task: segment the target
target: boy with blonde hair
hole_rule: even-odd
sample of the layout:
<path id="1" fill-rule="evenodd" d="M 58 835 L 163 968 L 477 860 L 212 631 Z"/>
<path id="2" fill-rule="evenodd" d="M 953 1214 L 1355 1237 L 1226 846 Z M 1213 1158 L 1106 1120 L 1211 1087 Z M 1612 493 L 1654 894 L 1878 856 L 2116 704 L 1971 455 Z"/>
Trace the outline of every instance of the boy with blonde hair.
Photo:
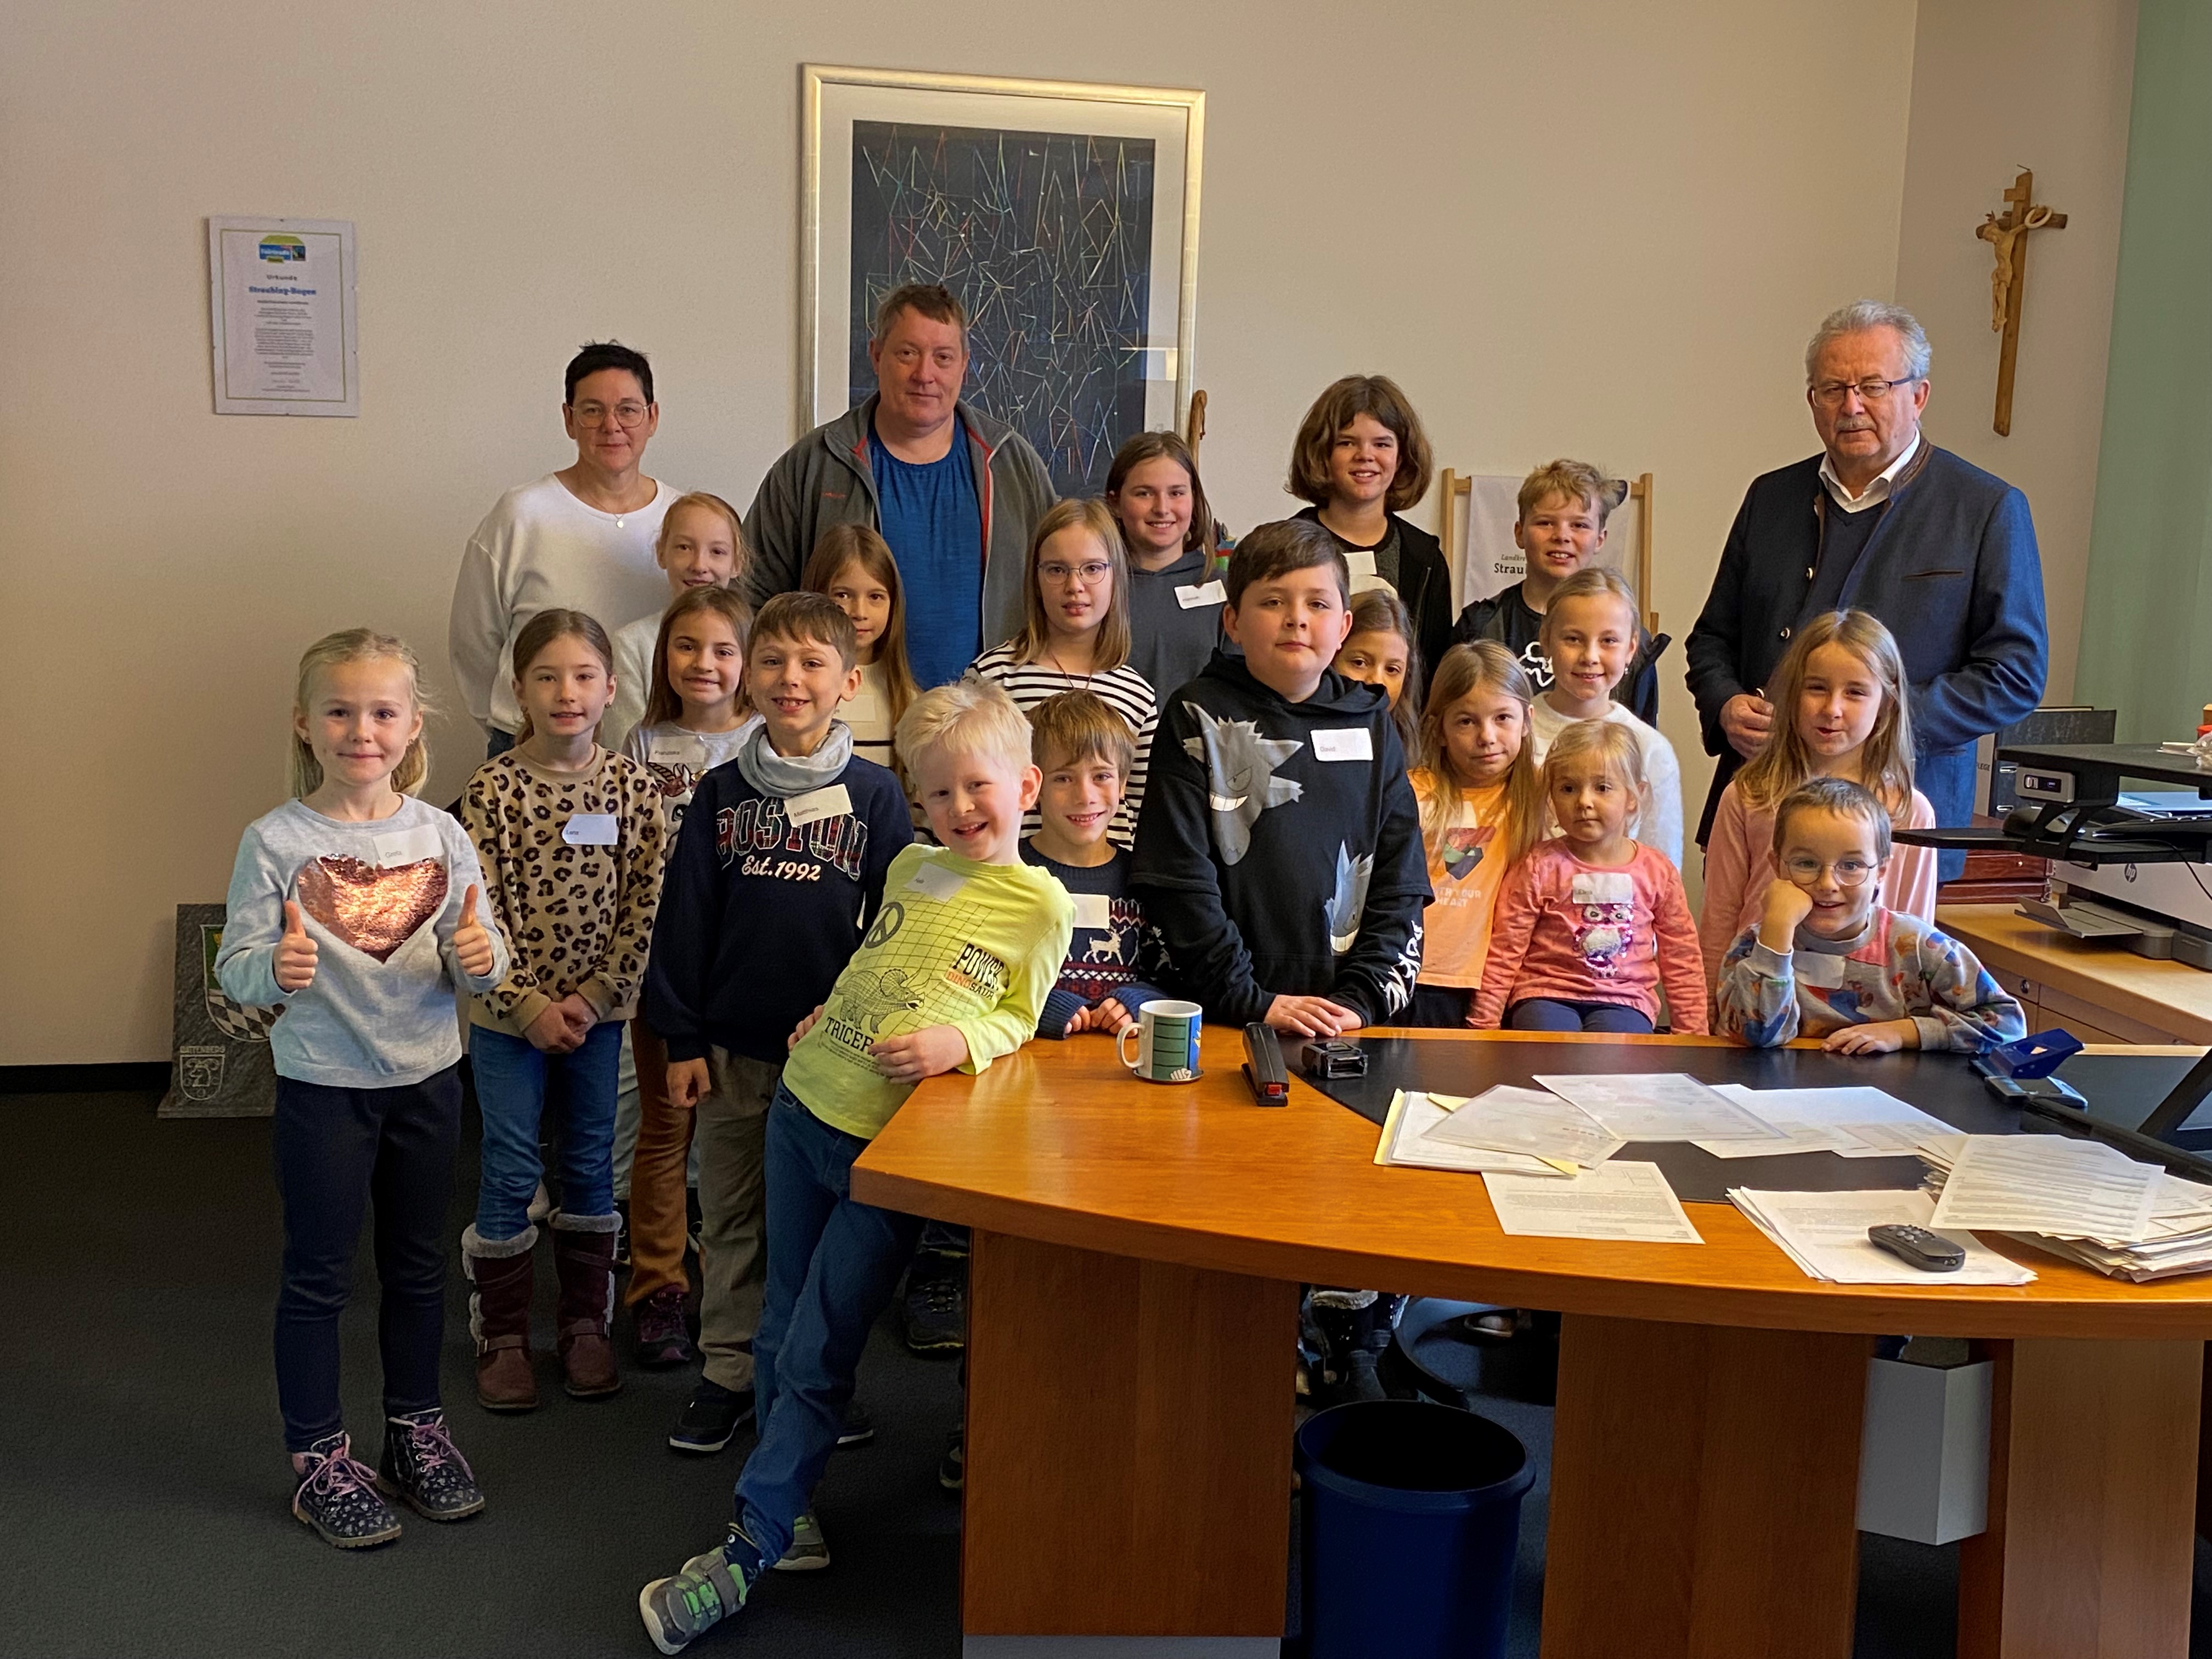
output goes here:
<path id="1" fill-rule="evenodd" d="M 1539 694 L 1551 688 L 1554 674 L 1540 635 L 1551 597 L 1565 579 L 1591 566 L 1605 543 L 1610 514 L 1622 497 L 1620 484 L 1590 463 L 1563 458 L 1538 467 L 1525 477 L 1517 495 L 1514 541 L 1524 556 L 1525 578 L 1490 598 L 1474 601 L 1463 610 L 1452 634 L 1454 643 L 1490 638 L 1514 652 Z M 1644 723 L 1656 726 L 1658 701 L 1656 662 L 1668 642 L 1662 635 L 1656 639 L 1638 625 L 1634 655 L 1622 679 L 1618 701 Z"/>
<path id="2" fill-rule="evenodd" d="M 800 1022 L 770 1108 L 766 1146 L 769 1254 L 766 1301 L 754 1352 L 760 1438 L 738 1480 L 727 1538 L 640 1591 L 640 1615 L 659 1651 L 672 1655 L 741 1607 L 763 1570 L 782 1558 L 836 1439 L 864 1345 L 915 1246 L 921 1221 L 851 1198 L 850 1166 L 923 1079 L 957 1070 L 975 1074 L 1029 1039 L 1062 963 L 1073 923 L 1073 903 L 1050 875 L 1021 862 L 1020 823 L 1040 789 L 1028 722 L 999 688 L 958 683 L 924 693 L 899 721 L 896 741 L 940 847 L 908 846 L 890 863 L 880 908 L 824 1003 Z"/>

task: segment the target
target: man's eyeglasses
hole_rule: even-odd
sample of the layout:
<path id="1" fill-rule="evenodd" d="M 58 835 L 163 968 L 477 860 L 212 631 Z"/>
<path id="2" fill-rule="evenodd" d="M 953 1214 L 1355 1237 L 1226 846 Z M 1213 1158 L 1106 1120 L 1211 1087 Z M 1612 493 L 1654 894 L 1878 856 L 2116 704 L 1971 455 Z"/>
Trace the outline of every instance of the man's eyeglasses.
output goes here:
<path id="1" fill-rule="evenodd" d="M 1084 586 L 1091 586 L 1105 579 L 1111 572 L 1111 564 L 1103 561 L 1091 561 L 1075 565 L 1055 562 L 1043 562 L 1037 567 L 1040 578 L 1046 582 L 1057 585 L 1065 583 L 1072 577 L 1078 578 Z"/>
<path id="2" fill-rule="evenodd" d="M 640 402 L 624 401 L 610 408 L 592 401 L 570 406 L 572 417 L 577 426 L 590 428 L 599 428 L 611 416 L 616 424 L 625 429 L 634 429 L 642 424 L 648 412 L 648 406 Z"/>
<path id="3" fill-rule="evenodd" d="M 1800 887 L 1811 887 L 1819 882 L 1824 872 L 1832 872 L 1838 885 L 1850 890 L 1862 886 L 1876 868 L 1874 865 L 1856 858 L 1824 861 L 1808 855 L 1797 855 L 1784 860 L 1783 866 L 1790 879 Z"/>
<path id="4" fill-rule="evenodd" d="M 1856 391 L 1863 402 L 1871 404 L 1885 401 L 1894 389 L 1914 383 L 1916 377 L 1910 376 L 1894 380 L 1872 379 L 1854 382 L 1823 382 L 1814 385 L 1811 389 L 1814 399 L 1825 406 L 1835 407 L 1842 404 L 1847 393 Z"/>

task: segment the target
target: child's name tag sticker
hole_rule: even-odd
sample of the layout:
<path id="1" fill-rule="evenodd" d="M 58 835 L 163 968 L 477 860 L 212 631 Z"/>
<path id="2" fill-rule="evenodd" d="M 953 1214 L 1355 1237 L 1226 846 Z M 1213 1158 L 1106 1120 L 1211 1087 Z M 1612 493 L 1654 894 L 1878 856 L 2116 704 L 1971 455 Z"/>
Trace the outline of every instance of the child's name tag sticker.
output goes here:
<path id="1" fill-rule="evenodd" d="M 1221 580 L 1216 580 L 1199 585 L 1179 585 L 1173 590 L 1180 607 L 1185 610 L 1225 604 L 1225 586 Z"/>
<path id="2" fill-rule="evenodd" d="M 378 867 L 393 868 L 434 859 L 442 860 L 446 849 L 434 827 L 422 825 L 410 830 L 378 833 L 372 836 Z"/>
<path id="3" fill-rule="evenodd" d="M 967 884 L 968 877 L 933 859 L 922 864 L 907 884 L 908 889 L 941 902 L 951 899 Z"/>
<path id="4" fill-rule="evenodd" d="M 1370 728 L 1364 727 L 1316 729 L 1312 733 L 1313 751 L 1316 759 L 1325 762 L 1368 761 L 1373 758 L 1372 734 Z"/>
<path id="5" fill-rule="evenodd" d="M 1391 584 L 1378 574 L 1374 550 L 1348 550 L 1345 555 L 1351 581 L 1351 592 L 1355 595 L 1376 589 L 1395 592 Z"/>
<path id="6" fill-rule="evenodd" d="M 1792 963 L 1795 976 L 1800 984 L 1820 989 L 1840 989 L 1844 982 L 1844 958 L 1833 953 L 1801 949 L 1793 953 Z"/>
<path id="7" fill-rule="evenodd" d="M 792 826 L 801 827 L 817 821 L 851 814 L 852 804 L 848 789 L 842 782 L 787 798 L 783 802 L 786 817 Z"/>
<path id="8" fill-rule="evenodd" d="M 618 823 L 617 816 L 611 813 L 576 813 L 571 815 L 563 825 L 562 840 L 570 846 L 613 846 L 618 839 Z"/>
<path id="9" fill-rule="evenodd" d="M 706 744 L 697 736 L 681 734 L 655 735 L 650 741 L 648 755 L 649 761 L 659 763 L 698 766 L 706 759 Z"/>
<path id="10" fill-rule="evenodd" d="M 1103 894 L 1074 893 L 1070 895 L 1074 903 L 1074 927 L 1092 930 L 1107 930 L 1112 927 L 1110 899 Z"/>
<path id="11" fill-rule="evenodd" d="M 1635 896 L 1633 879 L 1626 872 L 1583 872 L 1576 874 L 1571 884 L 1570 902 L 1577 905 L 1618 905 L 1632 903 Z"/>
<path id="12" fill-rule="evenodd" d="M 848 725 L 878 725 L 888 721 L 888 705 L 883 695 L 872 687 L 865 687 L 842 706 L 842 716 Z"/>

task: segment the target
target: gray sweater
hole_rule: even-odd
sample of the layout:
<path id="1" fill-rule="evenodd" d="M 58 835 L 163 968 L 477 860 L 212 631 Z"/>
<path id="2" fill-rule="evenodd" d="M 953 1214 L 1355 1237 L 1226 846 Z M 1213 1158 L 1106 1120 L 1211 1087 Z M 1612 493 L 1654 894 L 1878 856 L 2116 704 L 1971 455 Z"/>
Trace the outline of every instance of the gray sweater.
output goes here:
<path id="1" fill-rule="evenodd" d="M 872 394 L 862 404 L 804 436 L 770 467 L 747 514 L 743 529 L 752 556 L 744 582 L 746 598 L 756 608 L 777 593 L 796 590 L 807 560 L 823 532 L 840 523 L 860 523 L 880 530 L 880 512 L 868 447 L 878 398 Z M 1024 619 L 1023 579 L 1030 535 L 1054 497 L 1049 475 L 1034 448 L 1012 428 L 962 401 L 956 409 L 970 445 L 982 527 L 981 642 L 988 647 L 1019 633 Z"/>
<path id="2" fill-rule="evenodd" d="M 392 817 L 371 823 L 337 822 L 292 799 L 249 825 L 242 838 L 228 896 L 228 915 L 216 967 L 224 993 L 243 1005 L 281 1008 L 269 1038 L 279 1076 L 336 1087 L 385 1088 L 416 1084 L 457 1063 L 462 1055 L 455 988 L 482 993 L 499 985 L 507 971 L 508 951 L 493 914 L 475 850 L 458 820 L 410 797 Z M 289 994 L 276 985 L 273 968 L 288 899 L 297 902 L 319 953 L 313 982 Z M 494 941 L 494 970 L 480 980 L 463 974 L 451 945 L 468 888 L 478 888 L 477 915 Z"/>

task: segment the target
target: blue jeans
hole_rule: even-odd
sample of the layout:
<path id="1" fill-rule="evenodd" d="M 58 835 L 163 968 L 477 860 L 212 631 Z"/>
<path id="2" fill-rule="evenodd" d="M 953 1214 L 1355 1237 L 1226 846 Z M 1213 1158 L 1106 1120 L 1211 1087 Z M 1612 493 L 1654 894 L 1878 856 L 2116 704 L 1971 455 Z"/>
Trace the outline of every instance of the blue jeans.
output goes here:
<path id="1" fill-rule="evenodd" d="M 740 1474 L 734 1500 L 737 1523 L 768 1564 L 780 1559 L 790 1546 L 793 1522 L 806 1510 L 836 1440 L 869 1331 L 889 1302 L 920 1233 L 920 1218 L 856 1202 L 850 1196 L 850 1168 L 868 1143 L 820 1121 L 780 1083 L 769 1108 L 765 1158 L 767 1267 L 764 1307 L 753 1350 L 758 1441 Z"/>
<path id="2" fill-rule="evenodd" d="M 458 1065 L 415 1085 L 379 1088 L 343 1088 L 278 1077 L 271 1145 L 283 1216 L 284 1245 L 274 1334 L 279 1400 L 288 1451 L 302 1451 L 342 1426 L 339 1323 L 352 1288 L 354 1260 L 365 1208 L 374 1206 L 374 1252 L 381 1292 L 378 1324 L 387 1417 L 437 1407 L 447 1258 L 445 1230 L 461 1114 Z"/>
<path id="3" fill-rule="evenodd" d="M 1531 999 L 1514 1003 L 1508 1011 L 1504 1024 L 1507 1030 L 1566 1032 L 1578 1031 L 1620 1034 L 1650 1034 L 1654 1029 L 1651 1021 L 1634 1007 L 1618 1004 L 1540 999 Z"/>
<path id="4" fill-rule="evenodd" d="M 478 1237 L 491 1243 L 519 1237 L 529 1227 L 528 1207 L 541 1178 L 540 1127 L 550 1073 L 556 1068 L 564 1076 L 566 1108 L 559 1146 L 562 1210 L 570 1216 L 600 1216 L 613 1213 L 611 1161 L 617 1076 L 623 1021 L 604 1021 L 593 1026 L 579 1048 L 567 1054 L 549 1054 L 520 1037 L 472 1024 L 468 1045 L 483 1127 L 479 1196 L 475 1224 Z"/>

